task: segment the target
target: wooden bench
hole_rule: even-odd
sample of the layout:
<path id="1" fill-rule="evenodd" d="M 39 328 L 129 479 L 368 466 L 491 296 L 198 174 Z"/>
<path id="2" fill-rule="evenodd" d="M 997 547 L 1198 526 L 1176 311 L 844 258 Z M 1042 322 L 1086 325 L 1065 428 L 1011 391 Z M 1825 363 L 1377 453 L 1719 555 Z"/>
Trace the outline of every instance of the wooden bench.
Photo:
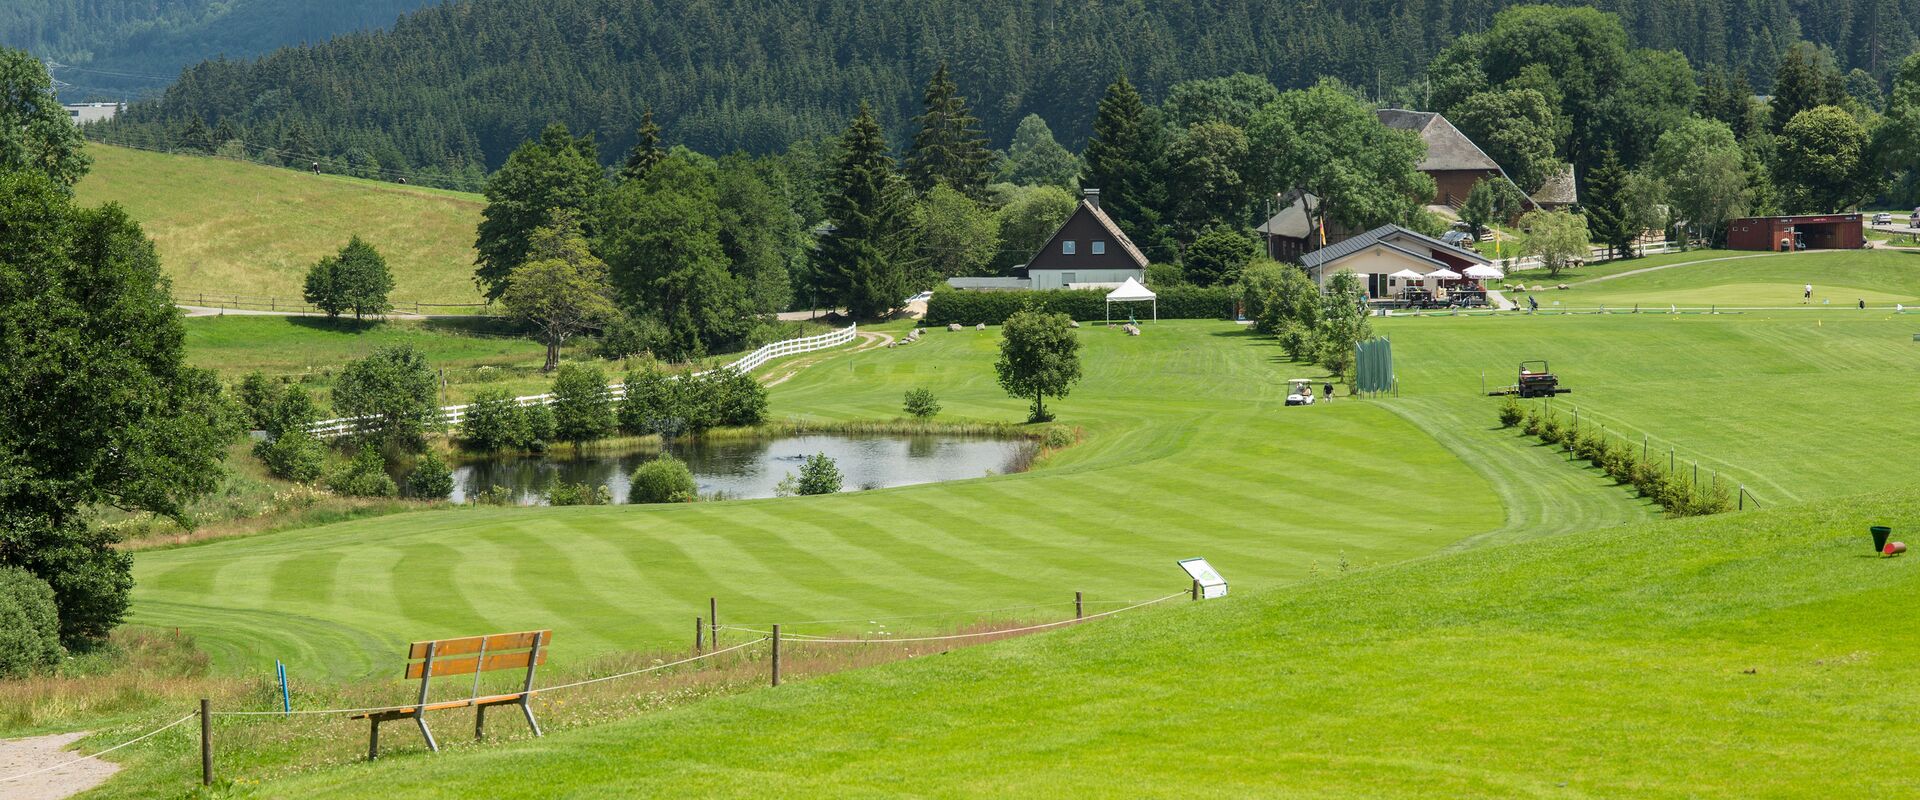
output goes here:
<path id="1" fill-rule="evenodd" d="M 414 705 L 351 716 L 351 720 L 370 719 L 369 761 L 377 758 L 379 729 L 382 722 L 413 718 L 430 749 L 438 753 L 439 747 L 426 722 L 425 712 L 470 707 L 475 708 L 475 739 L 483 738 L 486 708 L 500 705 L 519 705 L 535 736 L 543 735 L 530 707 L 536 668 L 545 663 L 552 630 L 535 631 L 417 642 L 409 647 L 405 679 L 420 679 L 418 698 Z M 457 700 L 428 702 L 429 690 L 433 677 L 474 674 L 474 696 Z M 520 692 L 478 696 L 479 672 L 525 668 L 525 678 Z"/>

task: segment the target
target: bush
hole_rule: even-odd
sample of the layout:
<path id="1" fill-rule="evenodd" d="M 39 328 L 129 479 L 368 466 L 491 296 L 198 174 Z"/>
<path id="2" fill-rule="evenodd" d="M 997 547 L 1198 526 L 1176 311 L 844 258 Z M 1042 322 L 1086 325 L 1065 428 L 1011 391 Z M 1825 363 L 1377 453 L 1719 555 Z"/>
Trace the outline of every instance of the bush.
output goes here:
<path id="1" fill-rule="evenodd" d="M 1512 428 L 1520 424 L 1528 416 L 1518 400 L 1510 396 L 1503 403 L 1499 412 L 1499 418 L 1502 428 Z"/>
<path id="2" fill-rule="evenodd" d="M 1046 449 L 1055 450 L 1062 449 L 1073 445 L 1078 440 L 1074 430 L 1066 425 L 1055 425 L 1047 428 L 1044 434 L 1042 444 Z"/>
<path id="3" fill-rule="evenodd" d="M 935 290 L 924 324 L 933 327 L 956 323 L 967 325 L 982 323 L 996 325 L 1029 306 L 1043 313 L 1064 313 L 1078 321 L 1098 321 L 1106 318 L 1105 292 L 1098 290 L 1044 290 L 1017 292 L 985 292 L 943 289 Z M 1162 319 L 1226 319 L 1232 317 L 1236 293 L 1233 287 L 1155 286 L 1158 317 Z M 1151 309 L 1141 307 L 1137 312 L 1142 319 L 1153 315 Z M 1127 312 L 1116 307 L 1113 312 L 1124 321 Z"/>
<path id="4" fill-rule="evenodd" d="M 843 478 L 834 460 L 822 453 L 816 453 L 805 460 L 800 469 L 797 493 L 801 495 L 820 495 L 837 493 L 842 490 Z"/>
<path id="5" fill-rule="evenodd" d="M 469 496 L 471 502 L 476 505 L 495 506 L 504 506 L 513 505 L 515 498 L 514 492 L 506 486 L 495 485 Z"/>
<path id="6" fill-rule="evenodd" d="M 1145 283 L 1156 291 L 1187 284 L 1186 276 L 1179 264 L 1157 262 L 1149 264 L 1145 271 Z"/>
<path id="7" fill-rule="evenodd" d="M 658 434 L 670 439 L 682 428 L 678 381 L 662 372 L 649 362 L 641 371 L 628 373 L 624 382 L 625 395 L 618 412 L 618 422 L 622 430 L 632 435 Z"/>
<path id="8" fill-rule="evenodd" d="M 450 496 L 454 488 L 453 473 L 436 452 L 429 450 L 416 463 L 406 480 L 406 487 L 408 496 L 419 499 L 434 500 L 444 500 Z"/>
<path id="9" fill-rule="evenodd" d="M 768 407 L 767 390 L 750 375 L 727 367 L 721 367 L 697 379 L 700 384 L 705 401 L 703 405 L 712 423 L 721 426 L 747 427 L 759 425 L 764 421 Z"/>
<path id="10" fill-rule="evenodd" d="M 270 437 L 279 437 L 291 432 L 309 432 L 318 417 L 318 411 L 304 386 L 287 386 L 267 411 L 259 426 Z"/>
<path id="11" fill-rule="evenodd" d="M 464 412 L 461 424 L 461 445 L 465 448 L 481 452 L 526 449 L 534 440 L 528 410 L 520 406 L 510 392 L 504 389 L 490 389 L 477 394 Z"/>
<path id="12" fill-rule="evenodd" d="M 685 463 L 669 454 L 663 453 L 660 457 L 641 465 L 630 476 L 629 502 L 645 504 L 691 502 L 697 497 L 697 485 L 691 472 Z"/>
<path id="13" fill-rule="evenodd" d="M 50 585 L 22 569 L 11 567 L 0 567 L 0 678 L 15 678 L 50 671 L 57 666 L 63 653 L 54 592 Z"/>
<path id="14" fill-rule="evenodd" d="M 917 419 L 929 419 L 937 415 L 942 407 L 931 390 L 923 387 L 917 387 L 906 391 L 904 398 L 904 409 L 906 413 Z"/>
<path id="15" fill-rule="evenodd" d="M 604 485 L 595 486 L 584 483 L 577 484 L 560 481 L 551 486 L 545 496 L 549 506 L 609 505 L 612 501 L 610 489 Z"/>
<path id="16" fill-rule="evenodd" d="M 554 421 L 554 435 L 558 440 L 570 442 L 577 447 L 580 443 L 602 439 L 616 430 L 617 422 L 612 395 L 604 375 L 598 368 L 565 363 L 558 368 L 552 387 L 553 396 L 550 405 Z"/>
<path id="17" fill-rule="evenodd" d="M 316 438 L 302 430 L 293 430 L 281 434 L 278 438 L 256 444 L 253 451 L 272 474 L 285 480 L 301 483 L 310 483 L 320 478 L 325 468 L 325 445 Z"/>
<path id="18" fill-rule="evenodd" d="M 607 360 L 617 360 L 636 355 L 661 351 L 662 344 L 670 341 L 670 334 L 665 325 L 656 319 L 625 314 L 605 327 L 595 349 L 596 355 Z"/>
<path id="19" fill-rule="evenodd" d="M 552 407 L 545 405 L 526 406 L 523 412 L 526 420 L 529 439 L 528 448 L 536 452 L 545 451 L 548 442 L 554 441 L 556 433 L 556 423 Z"/>
<path id="20" fill-rule="evenodd" d="M 279 387 L 273 383 L 261 372 L 255 371 L 245 376 L 235 392 L 235 396 L 242 408 L 249 428 L 257 430 L 265 428 L 268 415 L 279 396 Z"/>
<path id="21" fill-rule="evenodd" d="M 367 497 L 391 497 L 397 495 L 397 485 L 385 470 L 385 459 L 377 448 L 370 443 L 363 445 L 352 461 L 342 470 L 328 478 L 328 487 L 335 492 L 346 496 Z"/>

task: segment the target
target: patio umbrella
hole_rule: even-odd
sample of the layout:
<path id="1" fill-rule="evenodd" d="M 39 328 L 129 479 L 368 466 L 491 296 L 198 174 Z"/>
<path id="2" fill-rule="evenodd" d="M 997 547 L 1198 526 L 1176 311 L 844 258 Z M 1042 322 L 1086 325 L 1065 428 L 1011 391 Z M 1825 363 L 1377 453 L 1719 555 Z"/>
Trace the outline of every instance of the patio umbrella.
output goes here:
<path id="1" fill-rule="evenodd" d="M 1392 273 L 1387 277 L 1403 280 L 1418 280 L 1422 278 L 1422 274 L 1410 269 L 1403 269 L 1397 272 Z"/>
<path id="2" fill-rule="evenodd" d="M 1443 267 L 1427 274 L 1423 277 L 1441 280 L 1453 280 L 1460 279 L 1462 275 L 1449 269 Z"/>
<path id="3" fill-rule="evenodd" d="M 1483 265 L 1475 265 L 1469 267 L 1464 271 L 1464 275 L 1469 278 L 1482 279 L 1500 279 L 1504 277 L 1504 273 L 1499 269 L 1495 267 Z"/>

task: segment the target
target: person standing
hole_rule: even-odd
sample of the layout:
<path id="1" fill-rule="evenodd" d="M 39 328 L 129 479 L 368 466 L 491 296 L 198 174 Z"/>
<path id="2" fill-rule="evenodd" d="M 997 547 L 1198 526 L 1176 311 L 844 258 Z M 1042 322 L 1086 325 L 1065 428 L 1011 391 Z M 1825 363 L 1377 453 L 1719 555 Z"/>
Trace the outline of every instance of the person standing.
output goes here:
<path id="1" fill-rule="evenodd" d="M 1810 283 L 1803 286 L 1803 304 L 1808 304 L 1810 301 L 1812 288 Z"/>
<path id="2" fill-rule="evenodd" d="M 1330 402 L 1334 393 L 1334 385 L 1329 381 L 1324 384 L 1323 391 L 1323 396 L 1324 400 Z"/>

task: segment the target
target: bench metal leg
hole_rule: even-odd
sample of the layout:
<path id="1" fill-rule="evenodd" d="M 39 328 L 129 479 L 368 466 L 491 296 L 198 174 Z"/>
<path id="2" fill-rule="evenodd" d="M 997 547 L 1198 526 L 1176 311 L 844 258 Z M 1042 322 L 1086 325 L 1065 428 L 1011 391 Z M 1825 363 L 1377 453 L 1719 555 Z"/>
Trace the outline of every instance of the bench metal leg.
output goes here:
<path id="1" fill-rule="evenodd" d="M 378 751 L 378 734 L 381 721 L 377 718 L 371 720 L 370 726 L 371 726 L 369 743 L 368 760 L 372 761 L 377 759 Z"/>
<path id="2" fill-rule="evenodd" d="M 427 744 L 432 752 L 439 752 L 439 747 L 426 722 L 424 716 L 424 712 L 415 715 L 414 718 Z"/>
<path id="3" fill-rule="evenodd" d="M 544 736 L 536 720 L 531 709 L 530 702 L 530 698 L 523 697 L 519 704 L 531 729 L 536 737 Z"/>
<path id="4" fill-rule="evenodd" d="M 482 705 L 476 707 L 475 728 L 475 740 L 479 741 L 484 739 L 484 720 L 487 706 Z"/>

